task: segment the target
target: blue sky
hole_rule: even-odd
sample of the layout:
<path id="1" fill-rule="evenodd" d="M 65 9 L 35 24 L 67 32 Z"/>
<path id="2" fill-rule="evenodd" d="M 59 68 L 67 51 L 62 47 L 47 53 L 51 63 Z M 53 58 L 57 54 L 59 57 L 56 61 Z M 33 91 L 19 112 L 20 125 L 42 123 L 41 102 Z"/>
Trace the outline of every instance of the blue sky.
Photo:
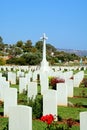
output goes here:
<path id="1" fill-rule="evenodd" d="M 18 41 L 21 40 L 25 42 L 27 40 L 31 40 L 33 43 L 34 46 L 36 42 L 39 41 L 44 32 L 48 37 L 47 43 L 49 43 L 57 48 L 70 49 L 83 50 L 87 50 L 87 0 L 0 0 L 0 35 L 3 39 L 4 43 L 10 44 L 14 44 Z"/>

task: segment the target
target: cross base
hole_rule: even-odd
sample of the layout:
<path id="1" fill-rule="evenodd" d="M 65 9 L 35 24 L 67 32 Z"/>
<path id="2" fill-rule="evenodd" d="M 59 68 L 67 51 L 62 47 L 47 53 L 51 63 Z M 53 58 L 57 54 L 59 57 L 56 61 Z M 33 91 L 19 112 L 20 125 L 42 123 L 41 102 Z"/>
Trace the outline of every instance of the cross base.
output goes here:
<path id="1" fill-rule="evenodd" d="M 41 65 L 41 66 L 40 70 L 43 71 L 49 71 L 50 69 L 49 64 L 50 63 L 45 60 L 42 60 Z"/>

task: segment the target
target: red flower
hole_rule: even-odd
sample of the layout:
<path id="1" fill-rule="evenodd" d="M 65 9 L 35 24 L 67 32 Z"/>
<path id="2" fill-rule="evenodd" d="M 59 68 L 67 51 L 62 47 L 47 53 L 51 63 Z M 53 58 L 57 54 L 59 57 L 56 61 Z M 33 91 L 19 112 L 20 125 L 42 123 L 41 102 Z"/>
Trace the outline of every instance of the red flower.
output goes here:
<path id="1" fill-rule="evenodd" d="M 50 124 L 54 121 L 54 116 L 51 114 L 47 115 L 41 117 L 41 121 L 45 122 L 49 125 Z"/>

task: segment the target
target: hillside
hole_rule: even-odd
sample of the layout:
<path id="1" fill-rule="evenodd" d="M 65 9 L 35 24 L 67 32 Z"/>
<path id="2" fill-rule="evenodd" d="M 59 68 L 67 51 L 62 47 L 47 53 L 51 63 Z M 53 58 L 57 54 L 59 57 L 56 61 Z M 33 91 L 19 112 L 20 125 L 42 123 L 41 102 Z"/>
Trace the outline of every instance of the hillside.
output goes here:
<path id="1" fill-rule="evenodd" d="M 69 53 L 74 53 L 79 56 L 87 56 L 87 50 L 79 50 L 67 49 L 58 49 L 58 51 L 63 51 Z"/>

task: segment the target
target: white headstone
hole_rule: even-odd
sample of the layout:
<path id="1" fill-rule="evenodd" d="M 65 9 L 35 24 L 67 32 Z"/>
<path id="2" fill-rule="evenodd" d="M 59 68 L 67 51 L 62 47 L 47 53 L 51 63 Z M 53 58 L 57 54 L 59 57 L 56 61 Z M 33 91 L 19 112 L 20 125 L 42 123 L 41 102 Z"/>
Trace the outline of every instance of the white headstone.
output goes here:
<path id="1" fill-rule="evenodd" d="M 2 73 L 0 71 L 0 77 L 2 77 Z"/>
<path id="2" fill-rule="evenodd" d="M 27 86 L 30 82 L 32 77 L 32 72 L 28 72 L 30 73 L 26 73 L 25 76 L 25 77 L 27 81 Z"/>
<path id="3" fill-rule="evenodd" d="M 6 77 L 0 77 L 0 82 L 2 86 L 3 82 L 6 82 Z"/>
<path id="4" fill-rule="evenodd" d="M 37 82 L 30 82 L 28 86 L 28 98 L 32 99 L 36 99 L 35 98 L 37 94 Z"/>
<path id="5" fill-rule="evenodd" d="M 80 112 L 80 130 L 87 130 L 87 112 Z"/>
<path id="6" fill-rule="evenodd" d="M 84 77 L 84 72 L 82 71 L 79 72 L 74 75 L 74 87 L 79 87 L 80 84 Z"/>
<path id="7" fill-rule="evenodd" d="M 63 73 L 63 77 L 62 78 L 66 80 L 72 77 L 73 77 L 73 71 L 68 71 Z"/>
<path id="8" fill-rule="evenodd" d="M 18 106 L 10 107 L 9 110 L 9 130 L 32 130 L 32 108 L 27 106 L 19 105 Z"/>
<path id="9" fill-rule="evenodd" d="M 17 89 L 15 88 L 7 88 L 6 90 L 5 88 L 4 97 L 4 116 L 9 116 L 9 107 L 12 106 L 16 106 L 17 104 Z"/>
<path id="10" fill-rule="evenodd" d="M 27 79 L 24 77 L 20 77 L 19 80 L 19 93 L 22 93 L 27 90 Z"/>
<path id="11" fill-rule="evenodd" d="M 16 84 L 16 73 L 12 72 L 8 72 L 8 81 L 12 84 Z"/>
<path id="12" fill-rule="evenodd" d="M 74 84 L 72 79 L 67 79 L 65 83 L 66 83 L 67 87 L 67 96 L 69 97 L 73 97 L 74 91 L 73 93 L 74 89 Z"/>
<path id="13" fill-rule="evenodd" d="M 42 96 L 45 92 L 46 91 L 48 90 L 49 86 L 48 78 L 48 74 L 44 72 L 42 73 L 41 71 L 40 75 L 40 79 L 41 91 Z"/>
<path id="14" fill-rule="evenodd" d="M 0 82 L 1 83 L 0 88 L 0 100 L 4 101 L 4 92 L 7 90 L 4 90 L 10 87 L 10 85 L 9 81 L 3 81 L 5 82 Z"/>
<path id="15" fill-rule="evenodd" d="M 67 87 L 65 83 L 57 83 L 57 105 L 62 106 L 67 106 L 68 97 L 67 96 Z"/>
<path id="16" fill-rule="evenodd" d="M 24 77 L 25 75 L 25 73 L 21 71 L 17 71 L 17 77 L 19 78 L 20 77 Z"/>
<path id="17" fill-rule="evenodd" d="M 43 115 L 51 114 L 57 117 L 57 113 L 58 115 L 57 110 L 57 94 L 56 90 L 48 90 L 46 91 L 48 92 L 44 93 L 43 98 Z M 57 121 L 57 118 L 56 119 Z"/>
<path id="18" fill-rule="evenodd" d="M 37 81 L 37 76 L 40 72 L 37 70 L 38 71 L 34 71 L 33 74 L 33 81 Z"/>

